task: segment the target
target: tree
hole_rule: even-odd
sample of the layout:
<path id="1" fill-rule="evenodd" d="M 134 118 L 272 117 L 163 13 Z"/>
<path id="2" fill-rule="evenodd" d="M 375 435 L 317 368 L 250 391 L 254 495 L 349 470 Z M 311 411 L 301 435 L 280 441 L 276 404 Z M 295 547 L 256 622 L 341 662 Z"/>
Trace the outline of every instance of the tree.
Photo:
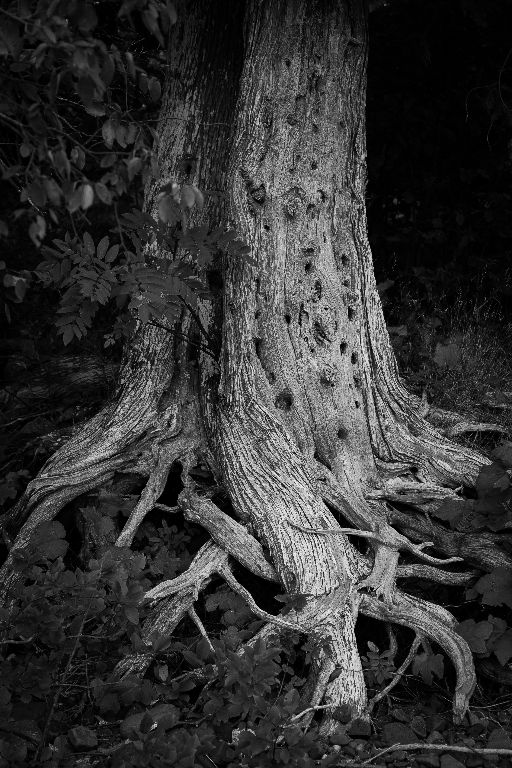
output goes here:
<path id="1" fill-rule="evenodd" d="M 172 273 L 175 264 L 195 264 L 202 247 L 215 251 L 207 270 L 209 293 L 182 297 L 179 311 L 141 316 L 126 347 L 115 398 L 50 459 L 14 509 L 12 522 L 22 526 L 1 574 L 6 596 L 15 580 L 14 555 L 28 543 L 38 525 L 51 520 L 73 499 L 128 472 L 146 478 L 145 488 L 115 544 L 129 547 L 143 518 L 158 502 L 173 463 L 181 463 L 183 488 L 178 503 L 186 518 L 207 529 L 212 540 L 200 549 L 188 571 L 145 595 L 156 604 L 145 632 L 169 634 L 192 609 L 198 593 L 216 573 L 267 623 L 256 637 L 268 639 L 296 629 L 313 638 L 318 651 L 311 668 L 305 698 L 309 707 L 325 705 L 324 732 L 335 729 L 337 708 L 345 704 L 352 716 L 364 715 L 368 701 L 354 629 L 358 613 L 412 628 L 420 639 L 429 638 L 442 646 L 457 669 L 453 714 L 461 719 L 475 683 L 470 647 L 456 631 L 453 617 L 439 605 L 412 598 L 396 581 L 420 576 L 452 585 L 466 582 L 473 574 L 437 568 L 461 559 L 487 570 L 512 563 L 487 537 L 459 536 L 424 518 L 436 499 L 460 500 L 456 488 L 473 484 L 487 458 L 447 439 L 427 419 L 429 408 L 403 387 L 391 348 L 374 279 L 365 219 L 365 87 L 367 48 L 366 8 L 363 1 L 325 2 L 250 0 L 246 4 L 200 0 L 177 6 L 178 20 L 172 31 L 165 88 L 157 130 L 160 177 L 146 183 L 145 212 L 165 225 L 179 209 L 182 229 L 176 250 L 160 237 L 145 247 L 146 264 L 157 274 Z M 233 574 L 234 561 L 260 577 L 280 584 L 288 599 L 288 609 L 277 617 L 262 610 Z M 144 672 L 153 657 L 148 639 L 148 651 L 126 659 L 116 673 Z M 197 480 L 197 468 L 210 472 L 210 484 Z M 408 553 L 421 562 L 399 564 L 400 553 Z M 367 540 L 369 550 L 360 552 L 353 536 Z M 440 558 L 424 553 L 432 538 Z M 218 505 L 219 489 L 226 493 L 230 504 Z M 229 247 L 234 238 L 248 246 Z M 450 414 L 435 414 L 441 424 Z"/>

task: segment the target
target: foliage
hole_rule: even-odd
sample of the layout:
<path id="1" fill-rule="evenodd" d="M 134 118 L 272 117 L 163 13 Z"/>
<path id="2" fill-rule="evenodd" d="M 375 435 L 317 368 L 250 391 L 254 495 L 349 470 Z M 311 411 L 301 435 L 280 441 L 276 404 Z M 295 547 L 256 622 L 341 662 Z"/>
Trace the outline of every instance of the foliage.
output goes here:
<path id="1" fill-rule="evenodd" d="M 8 239 L 10 226 L 16 223 L 13 235 L 19 237 L 21 221 L 37 249 L 53 235 L 53 246 L 43 245 L 44 260 L 33 270 L 2 262 L 5 314 L 11 319 L 12 305 L 24 301 L 28 286 L 42 280 L 43 287 L 56 290 L 60 298 L 56 327 L 65 345 L 86 335 L 99 311 L 108 306 L 116 320 L 113 332 L 106 334 L 107 345 L 130 334 L 137 319 L 145 323 L 155 319 L 166 327 L 179 316 L 184 303 L 193 308 L 199 295 L 207 293 L 205 273 L 215 255 L 221 252 L 247 256 L 249 249 L 237 241 L 234 233 L 189 226 L 190 211 L 203 205 L 204 195 L 195 185 L 162 179 L 158 159 L 158 134 L 151 124 L 156 119 L 165 67 L 165 38 L 177 16 L 172 3 L 155 0 L 109 0 L 101 4 L 89 2 L 27 2 L 13 2 L 0 11 L 2 22 L 0 37 L 1 84 L 0 120 L 9 139 L 0 159 L 3 180 L 11 185 L 17 196 L 7 221 L 0 222 L 0 236 Z M 143 214 L 141 207 L 143 184 L 159 182 L 158 211 Z M 131 50 L 134 38 L 144 47 L 136 60 Z M 92 222 L 102 235 L 94 239 L 90 233 Z M 141 20 L 146 33 L 136 33 Z"/>
<path id="2" fill-rule="evenodd" d="M 380 653 L 379 648 L 373 642 L 369 641 L 367 655 L 361 657 L 366 679 L 369 685 L 373 686 L 380 685 L 393 678 L 396 671 L 394 660 L 394 653 L 390 649 Z"/>

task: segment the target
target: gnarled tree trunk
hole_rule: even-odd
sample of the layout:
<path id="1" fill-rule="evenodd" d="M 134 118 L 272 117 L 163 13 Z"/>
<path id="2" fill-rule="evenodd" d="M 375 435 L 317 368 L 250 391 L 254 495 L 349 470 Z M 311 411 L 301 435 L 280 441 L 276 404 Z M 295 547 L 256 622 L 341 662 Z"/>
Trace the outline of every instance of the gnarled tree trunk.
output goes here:
<path id="1" fill-rule="evenodd" d="M 365 95 L 367 35 L 364 0 L 249 0 L 245 3 L 198 0 L 183 6 L 171 40 L 169 75 L 159 126 L 162 178 L 147 187 L 147 209 L 156 216 L 156 198 L 164 182 L 183 179 L 183 159 L 193 165 L 193 182 L 205 191 L 222 189 L 229 201 L 210 196 L 202 223 L 232 227 L 251 248 L 251 260 L 225 255 L 218 261 L 223 285 L 222 299 L 202 300 L 199 314 L 214 347 L 196 354 L 197 320 L 186 311 L 170 331 L 141 324 L 126 351 L 117 398 L 61 449 L 29 486 L 14 519 L 24 523 L 15 546 L 23 546 L 37 524 L 52 517 L 73 497 L 107 481 L 116 472 L 139 472 L 148 482 L 117 543 L 129 546 L 142 519 L 158 500 L 173 461 L 182 461 L 185 488 L 178 501 L 187 518 L 205 527 L 212 537 L 185 574 L 150 591 L 156 607 L 145 631 L 170 633 L 184 615 L 195 617 L 193 600 L 216 572 L 269 623 L 261 632 L 266 636 L 298 628 L 316 638 L 321 651 L 312 667 L 307 688 L 310 706 L 325 705 L 324 732 L 335 727 L 335 708 L 345 703 L 356 716 L 367 712 L 366 691 L 354 632 L 358 612 L 409 627 L 442 645 L 457 669 L 454 715 L 462 717 L 475 683 L 468 644 L 454 632 L 455 620 L 442 608 L 410 597 L 397 586 L 397 579 L 419 575 L 455 585 L 468 576 L 436 568 L 446 560 L 430 556 L 393 527 L 391 502 L 401 500 L 411 510 L 396 517 L 418 541 L 425 537 L 414 521 L 414 509 L 424 510 L 462 484 L 472 484 L 485 458 L 444 438 L 422 416 L 421 403 L 401 385 L 375 285 L 365 217 Z M 305 596 L 305 606 L 279 617 L 264 613 L 234 577 L 230 567 L 232 557 L 261 577 L 280 583 L 287 594 Z M 230 498 L 237 520 L 226 515 L 195 487 L 187 469 L 205 461 Z M 485 568 L 511 563 L 505 554 L 486 545 L 469 551 L 469 561 Z M 124 661 L 117 673 L 145 669 L 152 658 L 149 652 Z M 410 551 L 426 564 L 399 566 L 399 551 Z M 369 540 L 369 553 L 362 555 L 351 543 L 352 532 Z M 449 532 L 435 540 L 439 555 L 452 554 Z M 5 584 L 14 578 L 10 557 L 3 570 Z M 151 258 L 171 258 L 165 252 Z"/>

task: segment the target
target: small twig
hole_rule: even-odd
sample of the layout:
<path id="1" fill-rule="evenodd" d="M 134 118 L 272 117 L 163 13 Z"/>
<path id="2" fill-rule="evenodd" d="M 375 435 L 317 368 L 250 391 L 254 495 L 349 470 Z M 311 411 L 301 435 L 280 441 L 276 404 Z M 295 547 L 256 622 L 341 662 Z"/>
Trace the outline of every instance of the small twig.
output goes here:
<path id="1" fill-rule="evenodd" d="M 444 744 L 412 743 L 410 744 L 395 744 L 380 751 L 363 762 L 362 765 L 367 765 L 383 755 L 393 751 L 414 751 L 418 750 L 425 751 L 456 752 L 469 754 L 488 755 L 495 755 L 512 756 L 512 749 L 500 748 L 483 748 L 459 746 Z"/>
<path id="2" fill-rule="evenodd" d="M 198 629 L 200 633 L 205 640 L 212 654 L 215 655 L 215 650 L 211 642 L 204 626 L 200 618 L 195 610 L 193 606 L 188 610 L 188 615 L 194 623 Z"/>
<path id="3" fill-rule="evenodd" d="M 192 341 L 189 337 L 173 328 L 171 328 L 152 319 L 148 321 L 148 324 L 157 327 L 175 335 L 185 340 L 190 344 L 202 350 L 211 357 L 217 362 L 215 354 L 206 346 L 200 343 Z"/>
<path id="4" fill-rule="evenodd" d="M 238 582 L 228 566 L 224 566 L 219 570 L 219 574 L 223 577 L 228 585 L 238 594 L 245 599 L 249 607 L 256 616 L 276 625 L 292 631 L 300 631 L 301 627 L 299 623 L 293 624 L 269 613 L 259 608 L 249 591 Z"/>
<path id="5" fill-rule="evenodd" d="M 338 705 L 332 704 L 325 704 L 323 705 L 318 705 L 309 707 L 297 714 L 292 717 L 290 722 L 295 722 L 300 719 L 305 715 L 311 712 L 321 710 L 330 709 L 334 709 Z"/>
<path id="6" fill-rule="evenodd" d="M 0 641 L 0 645 L 9 645 L 14 644 L 12 645 L 32 643 L 33 639 L 34 641 L 35 635 L 32 636 L 26 639 L 22 639 L 16 640 L 11 639 Z"/>
<path id="7" fill-rule="evenodd" d="M 29 420 L 29 419 L 47 415 L 50 414 L 55 413 L 56 409 L 52 409 L 50 410 L 46 410 L 35 414 L 31 413 L 24 416 L 19 417 L 9 422 L 1 424 L 2 427 L 5 428 L 13 425 L 17 423 Z"/>
<path id="8" fill-rule="evenodd" d="M 417 634 L 416 635 L 405 660 L 396 671 L 393 678 L 388 685 L 376 694 L 369 702 L 367 706 L 367 711 L 370 714 L 377 703 L 385 697 L 398 683 L 415 655 L 418 648 L 422 641 L 421 635 Z"/>
<path id="9" fill-rule="evenodd" d="M 200 330 L 203 335 L 211 345 L 213 343 L 213 339 L 205 328 L 198 314 L 184 298 L 183 296 L 179 295 L 179 298 L 188 310 L 194 320 L 198 326 Z"/>
<path id="10" fill-rule="evenodd" d="M 303 532 L 324 535 L 352 535 L 375 540 L 380 544 L 390 548 L 398 550 L 402 548 L 409 551 L 430 564 L 443 565 L 457 562 L 461 562 L 464 558 L 454 557 L 444 559 L 431 556 L 421 551 L 425 548 L 434 546 L 434 542 L 429 541 L 416 545 L 413 544 L 402 536 L 399 543 L 393 540 L 389 541 L 379 532 L 367 531 L 349 528 L 339 528 L 317 529 L 306 527 L 289 521 L 289 525 Z"/>

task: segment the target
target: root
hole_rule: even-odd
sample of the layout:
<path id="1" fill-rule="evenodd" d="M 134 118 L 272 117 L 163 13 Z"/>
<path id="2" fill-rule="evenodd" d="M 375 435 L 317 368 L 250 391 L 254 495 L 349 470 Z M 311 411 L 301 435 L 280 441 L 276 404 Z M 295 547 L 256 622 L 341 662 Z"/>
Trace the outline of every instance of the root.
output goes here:
<path id="1" fill-rule="evenodd" d="M 262 546 L 248 531 L 245 527 L 225 514 L 209 499 L 200 497 L 188 488 L 179 495 L 178 506 L 183 510 L 185 518 L 200 525 L 208 531 L 215 542 L 223 549 L 250 571 L 260 577 L 273 582 L 280 582 L 279 576 L 271 564 L 266 560 Z"/>
<path id="2" fill-rule="evenodd" d="M 456 672 L 457 679 L 453 703 L 454 721 L 460 723 L 466 711 L 476 683 L 472 653 L 467 643 L 455 630 L 456 620 L 441 607 L 416 598 L 412 598 L 402 593 L 396 593 L 395 603 L 391 606 L 384 603 L 369 595 L 362 595 L 361 612 L 373 618 L 388 621 L 412 628 L 418 633 L 441 645 L 453 662 Z"/>
<path id="3" fill-rule="evenodd" d="M 179 436 L 168 445 L 158 445 L 153 449 L 154 461 L 154 466 L 137 504 L 132 511 L 117 540 L 116 545 L 120 547 L 131 545 L 138 528 L 149 511 L 154 508 L 157 500 L 164 490 L 170 468 L 174 462 L 195 452 L 198 446 L 196 446 L 189 434 Z"/>
<path id="4" fill-rule="evenodd" d="M 397 567 L 397 579 L 406 578 L 423 579 L 450 586 L 461 586 L 466 584 L 478 575 L 479 571 L 454 572 L 444 571 L 427 565 L 412 564 L 408 565 L 402 565 Z"/>
<path id="5" fill-rule="evenodd" d="M 143 675 L 156 655 L 152 642 L 156 638 L 170 638 L 176 627 L 184 617 L 192 612 L 192 618 L 196 617 L 194 606 L 200 591 L 204 589 L 215 574 L 221 572 L 227 561 L 228 555 L 213 542 L 208 542 L 199 550 L 188 569 L 182 574 L 174 579 L 164 582 L 144 595 L 144 600 L 158 602 L 144 625 L 142 639 L 147 645 L 147 650 L 127 656 L 119 662 L 114 671 L 113 679 L 121 679 L 129 674 Z"/>
<path id="6" fill-rule="evenodd" d="M 491 571 L 497 567 L 512 568 L 512 557 L 499 548 L 498 543 L 503 540 L 499 535 L 480 531 L 476 532 L 472 531 L 467 533 L 448 530 L 440 524 L 432 520 L 412 515 L 394 509 L 390 514 L 391 521 L 396 524 L 404 534 L 411 539 L 420 541 L 426 538 L 432 540 L 437 550 L 451 557 L 455 556 L 463 558 L 465 562 L 478 567 L 486 571 Z"/>

